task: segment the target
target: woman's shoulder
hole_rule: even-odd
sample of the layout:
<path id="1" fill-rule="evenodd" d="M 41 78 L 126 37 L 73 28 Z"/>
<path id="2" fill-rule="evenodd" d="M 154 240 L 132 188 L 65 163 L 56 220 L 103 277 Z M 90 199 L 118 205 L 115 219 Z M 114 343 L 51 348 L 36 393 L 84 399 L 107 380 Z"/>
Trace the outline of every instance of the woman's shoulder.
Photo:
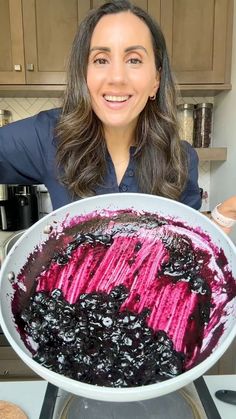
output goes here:
<path id="1" fill-rule="evenodd" d="M 37 114 L 22 121 L 22 123 L 25 129 L 32 133 L 32 138 L 35 134 L 41 143 L 49 144 L 49 142 L 53 144 L 55 136 L 55 129 L 60 117 L 61 112 L 61 108 L 55 108 L 51 109 L 42 111 Z"/>
<path id="2" fill-rule="evenodd" d="M 40 125 L 51 125 L 56 126 L 57 122 L 58 123 L 61 113 L 61 108 L 52 108 L 54 109 L 45 110 L 40 112 L 34 116 L 33 117 L 34 123 Z"/>
<path id="3" fill-rule="evenodd" d="M 4 147 L 8 150 L 19 149 L 21 148 L 30 152 L 28 153 L 34 153 L 36 149 L 41 153 L 43 151 L 47 156 L 51 155 L 54 156 L 56 144 L 55 137 L 55 129 L 60 117 L 61 111 L 60 107 L 53 109 L 42 111 L 33 116 L 13 122 L 0 128 L 0 142 L 5 144 Z"/>
<path id="4" fill-rule="evenodd" d="M 55 148 L 55 137 L 56 135 L 55 130 L 56 126 L 59 121 L 61 113 L 61 108 L 53 108 L 55 109 L 45 110 L 47 111 L 42 111 L 36 115 L 35 116 L 33 122 L 33 126 L 39 142 L 40 142 L 43 147 L 48 147 L 49 145 Z"/>
<path id="5" fill-rule="evenodd" d="M 39 136 L 42 132 L 44 135 L 54 129 L 60 117 L 61 112 L 61 108 L 49 109 L 51 110 L 42 111 L 35 115 L 22 119 L 13 122 L 1 128 L 1 136 L 8 135 L 16 136 L 17 137 L 21 136 L 23 137 L 28 135 L 32 135 L 36 132 Z"/>

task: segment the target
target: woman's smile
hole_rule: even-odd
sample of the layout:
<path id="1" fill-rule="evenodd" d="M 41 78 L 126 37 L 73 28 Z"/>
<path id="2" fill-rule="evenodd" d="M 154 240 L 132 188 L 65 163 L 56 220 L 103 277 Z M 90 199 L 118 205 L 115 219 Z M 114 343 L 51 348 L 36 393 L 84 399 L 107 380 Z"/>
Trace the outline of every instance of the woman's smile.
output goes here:
<path id="1" fill-rule="evenodd" d="M 125 102 L 132 96 L 128 95 L 104 95 L 104 99 L 109 102 Z"/>
<path id="2" fill-rule="evenodd" d="M 113 110 L 118 110 L 127 109 L 127 105 L 128 106 L 131 104 L 129 103 L 132 97 L 132 95 L 104 95 L 103 97 L 105 101 L 105 107 L 106 105 L 108 109 Z"/>

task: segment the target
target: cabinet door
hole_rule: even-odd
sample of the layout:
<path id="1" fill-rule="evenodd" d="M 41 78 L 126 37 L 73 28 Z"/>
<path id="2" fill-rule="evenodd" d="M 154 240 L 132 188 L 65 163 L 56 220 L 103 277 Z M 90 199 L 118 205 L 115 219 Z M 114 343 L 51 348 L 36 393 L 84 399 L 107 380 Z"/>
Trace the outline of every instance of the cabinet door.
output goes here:
<path id="1" fill-rule="evenodd" d="M 230 16 L 230 9 L 232 12 L 232 0 L 161 0 L 161 25 L 165 35 L 173 69 L 179 84 L 210 84 L 225 83 L 226 61 L 226 52 L 229 40 L 227 23 Z"/>
<path id="2" fill-rule="evenodd" d="M 23 47 L 23 34 L 21 8 L 21 0 L 0 0 L 0 84 L 25 84 L 24 54 Z"/>
<path id="3" fill-rule="evenodd" d="M 160 24 L 161 22 L 160 23 L 161 17 L 160 19 L 161 11 L 161 0 L 148 0 L 147 3 L 147 10 L 150 15 L 154 18 L 154 20 Z"/>
<path id="4" fill-rule="evenodd" d="M 78 25 L 81 20 L 88 11 L 90 7 L 90 3 L 82 0 L 23 0 L 23 14 L 24 36 L 25 53 L 26 81 L 27 84 L 65 84 L 65 73 L 68 56 Z"/>
<path id="5" fill-rule="evenodd" d="M 131 4 L 132 3 L 145 10 L 158 22 L 160 21 L 160 6 L 161 0 L 131 0 Z M 105 3 L 107 1 L 103 0 L 92 0 L 91 3 L 92 7 L 98 7 Z"/>

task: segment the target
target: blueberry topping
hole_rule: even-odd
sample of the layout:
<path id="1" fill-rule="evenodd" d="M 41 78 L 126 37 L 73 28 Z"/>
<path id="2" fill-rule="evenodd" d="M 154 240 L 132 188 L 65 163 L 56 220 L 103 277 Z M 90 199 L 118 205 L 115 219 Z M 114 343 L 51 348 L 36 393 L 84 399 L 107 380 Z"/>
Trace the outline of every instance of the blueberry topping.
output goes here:
<path id="1" fill-rule="evenodd" d="M 51 293 L 41 292 L 36 293 L 32 296 L 28 306 L 21 314 L 25 333 L 33 338 L 38 345 L 38 349 L 33 355 L 33 359 L 48 368 L 56 372 L 77 380 L 96 385 L 119 387 L 136 386 L 149 384 L 181 374 L 184 370 L 184 359 L 182 354 L 175 351 L 171 340 L 164 331 L 155 332 L 147 326 L 147 317 L 151 312 L 145 308 L 140 314 L 133 313 L 128 310 L 121 310 L 122 304 L 128 296 L 128 291 L 125 286 L 121 285 L 116 287 L 108 294 L 100 292 L 81 294 L 76 304 L 69 304 L 63 297 L 62 290 L 54 289 Z"/>
<path id="2" fill-rule="evenodd" d="M 188 278 L 191 273 L 199 270 L 199 261 L 196 260 L 196 255 L 192 246 L 191 240 L 186 236 L 180 236 L 176 234 L 172 236 L 164 237 L 162 240 L 166 247 L 169 252 L 169 260 L 162 267 L 162 273 L 171 277 L 175 280 L 183 279 L 184 278 Z"/>
<path id="3" fill-rule="evenodd" d="M 68 244 L 65 249 L 63 249 L 60 253 L 59 251 L 55 252 L 52 258 L 52 262 L 53 261 L 60 265 L 64 265 L 67 264 L 74 250 L 79 246 L 85 243 L 93 245 L 99 243 L 105 246 L 109 246 L 113 243 L 113 239 L 112 235 L 108 234 L 96 234 L 88 233 L 84 234 L 82 233 L 77 235 L 75 239 Z"/>

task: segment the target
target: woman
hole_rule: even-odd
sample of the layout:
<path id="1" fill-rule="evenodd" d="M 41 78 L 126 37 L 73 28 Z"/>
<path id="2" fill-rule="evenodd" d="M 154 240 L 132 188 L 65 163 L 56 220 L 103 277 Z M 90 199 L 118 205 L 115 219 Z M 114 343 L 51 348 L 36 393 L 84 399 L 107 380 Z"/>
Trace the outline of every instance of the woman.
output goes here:
<path id="1" fill-rule="evenodd" d="M 198 184 L 198 160 L 196 152 L 186 143 L 179 141 L 176 119 L 176 97 L 164 39 L 160 29 L 146 12 L 132 5 L 127 1 L 116 1 L 104 5 L 90 13 L 81 25 L 73 43 L 68 70 L 68 80 L 62 108 L 40 113 L 33 117 L 9 125 L 0 129 L 0 183 L 34 184 L 43 182 L 47 187 L 51 197 L 53 208 L 57 208 L 74 200 L 91 195 L 115 192 L 142 192 L 163 196 L 180 201 L 196 209 L 200 208 L 201 202 Z"/>

